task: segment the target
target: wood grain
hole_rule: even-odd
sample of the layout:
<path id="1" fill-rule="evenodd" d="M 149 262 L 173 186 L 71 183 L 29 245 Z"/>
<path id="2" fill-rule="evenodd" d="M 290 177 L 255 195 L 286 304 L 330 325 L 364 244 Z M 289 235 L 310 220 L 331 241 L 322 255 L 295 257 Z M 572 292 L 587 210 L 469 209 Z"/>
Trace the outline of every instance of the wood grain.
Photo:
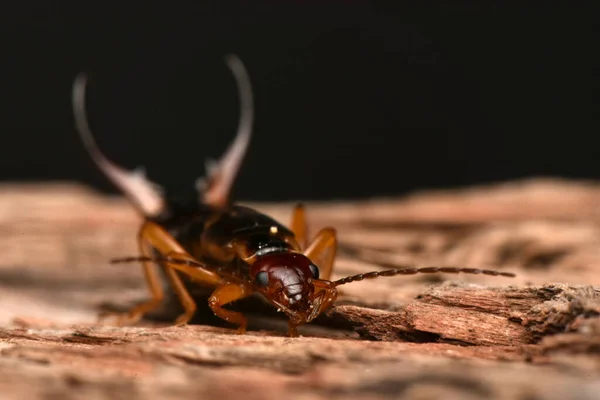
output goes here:
<path id="1" fill-rule="evenodd" d="M 96 323 L 98 312 L 107 306 L 124 309 L 148 297 L 139 265 L 109 265 L 109 258 L 136 255 L 135 234 L 140 221 L 122 198 L 104 196 L 75 184 L 7 184 L 0 186 L 0 393 L 0 399 L 43 398 L 108 398 L 147 399 L 240 397 L 246 399 L 333 399 L 428 398 L 461 399 L 596 399 L 600 387 L 600 186 L 594 183 L 544 179 L 523 181 L 459 190 L 417 193 L 406 198 L 307 204 L 312 233 L 326 224 L 337 227 L 342 247 L 333 278 L 398 266 L 452 266 L 501 269 L 519 274 L 514 278 L 462 275 L 430 275 L 376 279 L 344 285 L 337 306 L 301 331 L 303 337 L 292 339 L 285 337 L 285 320 L 256 301 L 238 305 L 252 316 L 251 330 L 246 336 L 233 335 L 226 325 L 202 320 L 202 298 L 198 298 L 200 323 L 175 328 L 168 323 L 180 312 L 172 295 L 152 317 L 128 328 Z M 292 204 L 251 204 L 287 223 Z"/>

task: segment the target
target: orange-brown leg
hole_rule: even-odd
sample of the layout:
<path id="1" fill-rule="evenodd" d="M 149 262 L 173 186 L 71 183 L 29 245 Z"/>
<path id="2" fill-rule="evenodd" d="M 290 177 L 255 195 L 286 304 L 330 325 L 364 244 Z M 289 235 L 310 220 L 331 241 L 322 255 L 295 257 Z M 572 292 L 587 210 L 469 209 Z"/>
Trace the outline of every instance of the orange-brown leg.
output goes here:
<path id="1" fill-rule="evenodd" d="M 311 259 L 319 268 L 320 272 L 320 279 L 329 280 L 332 273 L 337 250 L 337 241 L 336 230 L 331 227 L 327 227 L 320 230 L 308 246 L 304 252 L 304 255 Z"/>
<path id="2" fill-rule="evenodd" d="M 297 327 L 299 327 L 290 320 L 288 322 L 288 336 L 291 337 L 299 337 L 299 333 Z"/>
<path id="3" fill-rule="evenodd" d="M 221 281 L 220 276 L 212 271 L 195 266 L 191 266 L 169 263 L 164 263 L 164 268 L 176 294 L 185 310 L 183 314 L 177 318 L 175 324 L 180 325 L 187 323 L 193 316 L 196 310 L 196 305 L 184 286 L 176 271 L 180 271 L 199 281 L 216 284 Z M 198 261 L 188 254 L 181 246 L 168 232 L 158 225 L 147 221 L 140 229 L 138 237 L 139 248 L 142 255 L 150 257 L 152 248 L 156 248 L 162 255 L 198 263 Z M 145 261 L 143 265 L 144 274 L 149 288 L 152 295 L 152 299 L 135 307 L 127 313 L 118 316 L 117 325 L 136 323 L 145 314 L 159 306 L 164 297 L 163 291 L 160 280 L 151 262 Z"/>
<path id="4" fill-rule="evenodd" d="M 292 219 L 290 227 L 296 238 L 296 240 L 301 249 L 304 250 L 306 247 L 308 239 L 307 236 L 307 227 L 305 211 L 303 204 L 297 204 L 294 208 L 292 214 Z"/>
<path id="5" fill-rule="evenodd" d="M 164 293 L 161 282 L 154 265 L 148 261 L 142 262 L 144 276 L 152 298 L 145 302 L 137 305 L 127 312 L 118 314 L 108 313 L 104 313 L 100 315 L 100 319 L 111 316 L 116 317 L 116 325 L 130 325 L 135 323 L 141 319 L 143 315 L 158 307 L 164 298 Z M 140 253 L 144 256 L 151 256 L 151 247 L 143 238 L 140 231 L 138 237 L 138 246 Z"/>
<path id="6" fill-rule="evenodd" d="M 206 283 L 217 284 L 221 282 L 221 277 L 214 272 L 197 266 L 190 266 L 165 262 L 164 266 L 173 288 L 181 303 L 185 311 L 179 316 L 175 322 L 176 325 L 183 325 L 188 323 L 195 313 L 197 306 L 185 287 L 177 273 L 178 270 L 188 275 L 194 279 Z M 197 264 L 199 262 L 186 252 L 183 248 L 168 232 L 158 225 L 147 221 L 142 228 L 142 233 L 147 240 L 164 255 L 173 258 L 190 261 Z"/>
<path id="7" fill-rule="evenodd" d="M 251 286 L 243 283 L 230 283 L 219 287 L 213 292 L 208 301 L 210 307 L 217 316 L 228 322 L 238 325 L 237 333 L 241 334 L 245 333 L 247 326 L 247 318 L 242 313 L 228 310 L 223 308 L 224 305 L 243 298 L 249 296 L 252 291 Z"/>
<path id="8" fill-rule="evenodd" d="M 174 267 L 179 267 L 179 265 L 170 263 L 164 263 L 163 266 L 175 293 L 179 299 L 183 307 L 184 311 L 175 321 L 175 325 L 185 325 L 190 321 L 196 312 L 196 304 L 188 292 Z M 130 316 L 135 316 L 137 322 L 144 314 L 152 310 L 158 306 L 162 300 L 162 297 L 158 299 L 155 296 L 153 299 L 138 306 L 128 313 Z M 186 259 L 178 253 L 169 253 L 168 256 L 173 258 Z"/>
<path id="9" fill-rule="evenodd" d="M 184 309 L 184 313 L 177 318 L 174 325 L 184 325 L 188 323 L 190 319 L 194 316 L 197 308 L 196 304 L 186 289 L 180 278 L 177 274 L 176 270 L 168 266 L 168 263 L 165 267 L 166 272 L 170 280 L 174 290 L 180 301 Z"/>
<path id="10" fill-rule="evenodd" d="M 183 248 L 167 231 L 157 224 L 147 221 L 142 227 L 141 234 L 143 238 L 163 255 L 183 260 L 189 261 L 197 265 L 200 262 L 186 252 Z M 216 285 L 221 283 L 222 279 L 217 273 L 206 268 L 198 266 L 190 266 L 182 264 L 178 264 L 166 263 L 169 267 L 182 272 L 196 280 L 204 283 Z"/>

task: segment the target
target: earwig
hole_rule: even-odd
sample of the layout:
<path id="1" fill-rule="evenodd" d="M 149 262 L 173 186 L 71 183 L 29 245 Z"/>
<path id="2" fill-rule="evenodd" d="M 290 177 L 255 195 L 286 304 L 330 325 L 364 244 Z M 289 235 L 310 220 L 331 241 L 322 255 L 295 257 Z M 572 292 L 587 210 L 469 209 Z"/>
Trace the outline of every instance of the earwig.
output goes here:
<path id="1" fill-rule="evenodd" d="M 337 286 L 367 279 L 424 273 L 463 273 L 510 277 L 515 277 L 514 273 L 470 268 L 446 267 L 406 267 L 363 273 L 332 281 L 331 277 L 338 247 L 336 230 L 332 227 L 324 227 L 309 241 L 304 206 L 300 203 L 294 208 L 289 228 L 257 210 L 231 203 L 229 195 L 249 145 L 253 122 L 253 106 L 251 85 L 245 68 L 237 56 L 229 55 L 226 60 L 236 80 L 241 104 L 241 115 L 235 139 L 220 160 L 207 163 L 207 176 L 197 180 L 198 198 L 190 205 L 183 207 L 166 194 L 162 188 L 146 179 L 140 171 L 128 171 L 115 164 L 101 153 L 90 130 L 84 111 L 86 77 L 82 73 L 76 78 L 73 87 L 73 104 L 76 128 L 86 149 L 97 166 L 125 195 L 143 219 L 138 235 L 139 256 L 112 259 L 111 263 L 141 262 L 152 298 L 118 317 L 118 324 L 133 323 L 160 305 L 164 298 L 163 290 L 153 266 L 157 265 L 163 269 L 184 309 L 184 313 L 176 319 L 175 324 L 187 324 L 196 312 L 196 304 L 181 281 L 181 273 L 196 283 L 210 287 L 212 292 L 207 299 L 210 309 L 220 318 L 238 326 L 237 333 L 246 332 L 247 318 L 241 313 L 224 308 L 226 304 L 258 294 L 288 317 L 288 334 L 292 337 L 298 336 L 297 327 L 312 321 L 334 303 L 338 295 Z"/>

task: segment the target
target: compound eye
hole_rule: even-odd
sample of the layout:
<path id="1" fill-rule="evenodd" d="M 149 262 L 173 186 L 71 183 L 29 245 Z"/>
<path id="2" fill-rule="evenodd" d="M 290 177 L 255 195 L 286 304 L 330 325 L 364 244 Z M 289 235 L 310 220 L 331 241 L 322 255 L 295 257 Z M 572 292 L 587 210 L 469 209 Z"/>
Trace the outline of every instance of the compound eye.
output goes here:
<path id="1" fill-rule="evenodd" d="M 262 271 L 258 273 L 255 278 L 255 282 L 260 286 L 264 287 L 268 285 L 269 283 L 269 279 L 268 274 L 266 271 Z"/>
<path id="2" fill-rule="evenodd" d="M 311 263 L 310 265 L 309 263 L 309 269 L 310 269 L 314 279 L 319 279 L 319 270 L 317 266 Z"/>

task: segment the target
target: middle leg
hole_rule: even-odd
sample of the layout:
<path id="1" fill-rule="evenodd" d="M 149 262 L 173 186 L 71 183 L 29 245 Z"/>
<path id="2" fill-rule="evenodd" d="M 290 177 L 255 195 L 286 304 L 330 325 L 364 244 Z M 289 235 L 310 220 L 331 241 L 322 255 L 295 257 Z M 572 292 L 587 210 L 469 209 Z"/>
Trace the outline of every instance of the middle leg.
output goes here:
<path id="1" fill-rule="evenodd" d="M 188 323 L 195 313 L 197 308 L 196 304 L 185 287 L 183 283 L 175 270 L 167 264 L 165 266 L 165 270 L 175 292 L 178 297 L 180 302 L 184 309 L 184 313 L 177 318 L 174 325 L 184 325 Z"/>

